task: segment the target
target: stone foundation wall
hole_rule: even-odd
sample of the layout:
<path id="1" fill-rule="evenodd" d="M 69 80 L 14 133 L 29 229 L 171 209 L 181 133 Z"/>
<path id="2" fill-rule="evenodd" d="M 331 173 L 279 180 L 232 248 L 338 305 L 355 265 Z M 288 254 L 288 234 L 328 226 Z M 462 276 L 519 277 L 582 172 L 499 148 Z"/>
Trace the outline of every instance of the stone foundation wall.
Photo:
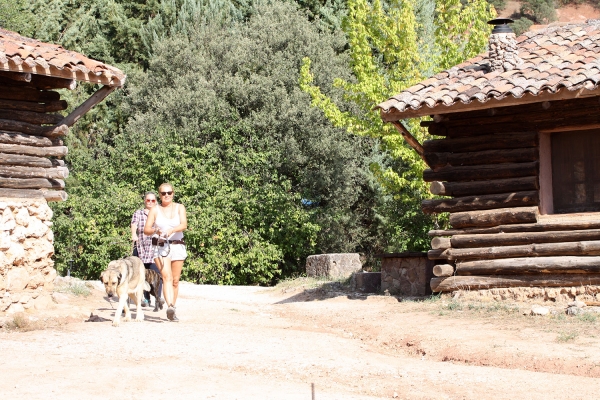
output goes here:
<path id="1" fill-rule="evenodd" d="M 449 296 L 462 299 L 479 301 L 492 300 L 500 301 L 504 300 L 517 301 L 527 301 L 531 300 L 560 303 L 567 303 L 576 300 L 586 302 L 600 302 L 600 286 L 594 285 L 571 287 L 546 287 L 548 288 L 534 287 L 500 288 L 477 290 L 461 290 L 449 293 Z"/>
<path id="2" fill-rule="evenodd" d="M 381 266 L 381 291 L 386 291 L 393 295 L 414 296 L 424 296 L 431 293 L 429 284 L 430 276 L 429 270 L 433 268 L 429 259 L 425 256 L 403 257 L 398 257 L 388 256 L 382 257 Z"/>
<path id="3" fill-rule="evenodd" d="M 44 199 L 0 199 L 0 312 L 20 312 L 33 307 L 41 308 L 48 303 L 56 274 L 54 267 L 54 261 L 50 258 L 54 255 L 52 224 L 51 220 L 53 213 Z"/>

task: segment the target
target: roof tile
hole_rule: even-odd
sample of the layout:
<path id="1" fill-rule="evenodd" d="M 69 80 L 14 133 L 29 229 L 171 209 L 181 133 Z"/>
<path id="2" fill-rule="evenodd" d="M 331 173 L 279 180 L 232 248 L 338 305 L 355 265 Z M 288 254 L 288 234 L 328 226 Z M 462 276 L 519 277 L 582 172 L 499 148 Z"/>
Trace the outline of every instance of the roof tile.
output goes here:
<path id="1" fill-rule="evenodd" d="M 484 53 L 459 65 L 455 66 L 404 91 L 400 96 L 395 96 L 379 106 L 385 111 L 398 102 L 397 110 L 408 111 L 418 110 L 425 105 L 434 108 L 442 104 L 450 106 L 460 103 L 468 104 L 478 99 L 483 105 L 490 99 L 521 98 L 526 92 L 537 96 L 543 92 L 555 93 L 564 87 L 569 90 L 588 89 L 596 89 L 600 84 L 600 20 L 589 20 L 585 23 L 577 24 L 553 24 L 542 30 L 527 32 L 517 38 L 519 55 L 524 61 L 517 69 L 503 72 L 489 72 L 488 54 Z"/>
<path id="2" fill-rule="evenodd" d="M 95 60 L 86 57 L 81 54 L 67 50 L 58 45 L 38 41 L 34 39 L 28 38 L 11 31 L 0 29 L 0 63 L 4 64 L 3 70 L 23 72 L 25 70 L 31 73 L 71 79 L 75 76 L 75 80 L 95 82 L 113 86 L 122 86 L 126 78 L 125 74 L 116 68 Z"/>

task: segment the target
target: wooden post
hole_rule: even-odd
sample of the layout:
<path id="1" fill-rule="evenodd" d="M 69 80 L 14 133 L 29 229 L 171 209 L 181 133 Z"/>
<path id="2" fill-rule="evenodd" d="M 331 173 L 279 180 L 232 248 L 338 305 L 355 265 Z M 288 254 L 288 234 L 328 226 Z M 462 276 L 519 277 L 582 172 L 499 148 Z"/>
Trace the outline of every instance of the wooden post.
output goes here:
<path id="1" fill-rule="evenodd" d="M 493 179 L 481 181 L 455 182 L 445 182 L 435 181 L 430 183 L 430 193 L 442 196 L 452 196 L 457 197 L 473 195 L 482 195 L 514 192 L 535 190 L 539 189 L 537 176 L 528 176 L 526 177 L 521 177 L 505 179 Z"/>
<path id="2" fill-rule="evenodd" d="M 433 269 L 433 273 L 436 277 L 440 277 L 451 276 L 454 274 L 454 268 L 452 265 L 446 264 L 437 264 L 439 265 L 435 265 Z"/>
<path id="3" fill-rule="evenodd" d="M 538 212 L 538 207 L 517 207 L 513 208 L 504 208 L 492 210 L 459 212 L 450 215 L 450 223 L 454 228 L 481 227 L 495 226 L 509 224 L 521 224 L 537 222 Z"/>
<path id="4" fill-rule="evenodd" d="M 448 212 L 452 213 L 465 211 L 484 210 L 512 207 L 519 207 L 537 205 L 538 201 L 537 195 L 537 191 L 496 194 L 487 195 L 463 197 L 451 199 L 427 200 L 422 201 L 421 208 L 423 212 L 427 214 L 444 212 Z"/>
<path id="5" fill-rule="evenodd" d="M 113 91 L 118 87 L 115 86 L 104 86 L 99 89 L 89 98 L 61 121 L 58 125 L 66 125 L 69 127 L 73 125 L 77 120 L 105 98 Z"/>
<path id="6" fill-rule="evenodd" d="M 521 245 L 547 243 L 556 243 L 600 240 L 600 229 L 592 229 L 588 230 L 566 231 L 534 232 L 524 232 L 496 234 L 482 234 L 454 235 L 451 239 L 452 248 L 464 248 L 487 247 Z"/>
<path id="7" fill-rule="evenodd" d="M 395 121 L 390 123 L 400 132 L 404 139 L 418 154 L 423 161 L 428 165 L 429 165 L 425 155 L 423 147 L 418 141 L 404 126 L 400 121 Z"/>
<path id="8" fill-rule="evenodd" d="M 600 274 L 553 274 L 551 275 L 517 275 L 495 276 L 464 276 L 436 277 L 431 279 L 431 288 L 433 292 L 447 292 L 459 290 L 475 290 L 496 288 L 517 287 L 576 287 L 588 285 L 600 285 Z"/>

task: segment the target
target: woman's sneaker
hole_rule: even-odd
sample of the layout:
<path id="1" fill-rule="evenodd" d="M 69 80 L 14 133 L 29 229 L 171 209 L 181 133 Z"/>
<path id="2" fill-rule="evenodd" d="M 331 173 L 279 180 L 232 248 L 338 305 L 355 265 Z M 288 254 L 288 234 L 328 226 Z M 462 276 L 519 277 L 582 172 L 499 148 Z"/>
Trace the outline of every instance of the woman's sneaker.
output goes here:
<path id="1" fill-rule="evenodd" d="M 173 306 L 169 306 L 166 312 L 167 317 L 170 321 L 174 321 L 175 315 L 175 309 Z"/>

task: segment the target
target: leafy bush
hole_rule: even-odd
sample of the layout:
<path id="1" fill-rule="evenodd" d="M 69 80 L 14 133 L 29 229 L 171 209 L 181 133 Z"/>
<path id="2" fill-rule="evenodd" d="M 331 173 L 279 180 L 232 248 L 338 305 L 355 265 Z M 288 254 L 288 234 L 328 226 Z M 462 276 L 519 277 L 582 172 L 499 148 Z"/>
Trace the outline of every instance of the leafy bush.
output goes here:
<path id="1" fill-rule="evenodd" d="M 534 21 L 540 24 L 547 24 L 556 20 L 557 18 L 554 0 L 524 0 L 521 4 L 521 14 Z"/>
<path id="2" fill-rule="evenodd" d="M 516 35 L 518 36 L 525 32 L 529 30 L 529 28 L 533 25 L 533 21 L 527 18 L 519 18 L 512 24 L 512 28 Z"/>

